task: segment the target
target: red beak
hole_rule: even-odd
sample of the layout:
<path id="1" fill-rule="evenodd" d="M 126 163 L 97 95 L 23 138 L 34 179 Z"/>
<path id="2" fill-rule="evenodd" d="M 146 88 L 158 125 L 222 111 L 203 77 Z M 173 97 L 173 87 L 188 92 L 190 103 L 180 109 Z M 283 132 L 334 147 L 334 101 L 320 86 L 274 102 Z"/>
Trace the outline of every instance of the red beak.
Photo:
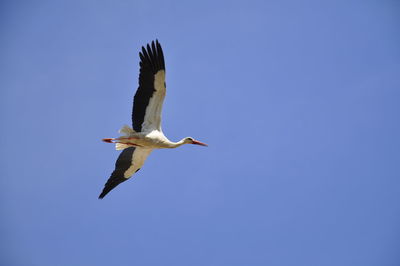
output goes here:
<path id="1" fill-rule="evenodd" d="M 199 141 L 195 140 L 193 140 L 192 144 L 194 144 L 204 146 L 208 146 L 208 145 Z"/>

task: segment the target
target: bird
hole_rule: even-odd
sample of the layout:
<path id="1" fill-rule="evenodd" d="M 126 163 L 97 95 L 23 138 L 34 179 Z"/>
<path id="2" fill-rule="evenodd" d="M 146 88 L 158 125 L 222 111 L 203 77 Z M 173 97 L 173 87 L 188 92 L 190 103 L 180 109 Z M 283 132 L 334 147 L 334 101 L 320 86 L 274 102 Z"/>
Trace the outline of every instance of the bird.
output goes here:
<path id="1" fill-rule="evenodd" d="M 185 144 L 192 144 L 204 146 L 209 146 L 191 137 L 187 137 L 177 142 L 170 141 L 163 133 L 161 126 L 161 115 L 163 102 L 166 94 L 165 71 L 165 64 L 163 51 L 161 46 L 157 39 L 143 47 L 139 53 L 140 63 L 139 86 L 133 98 L 132 121 L 132 127 L 125 125 L 118 131 L 122 136 L 115 138 L 107 138 L 101 139 L 107 143 L 114 143 L 116 150 L 122 150 L 117 159 L 115 164 L 115 168 L 105 185 L 98 199 L 103 199 L 106 195 L 118 185 L 132 177 L 135 173 L 141 169 L 146 159 L 154 149 L 175 148 Z"/>

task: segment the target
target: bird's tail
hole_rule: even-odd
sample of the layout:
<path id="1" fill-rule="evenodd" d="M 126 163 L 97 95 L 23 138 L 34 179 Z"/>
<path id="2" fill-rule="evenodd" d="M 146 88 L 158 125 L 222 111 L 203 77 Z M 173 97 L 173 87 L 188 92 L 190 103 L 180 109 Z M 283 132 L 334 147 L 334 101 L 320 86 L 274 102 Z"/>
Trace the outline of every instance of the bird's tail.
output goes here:
<path id="1" fill-rule="evenodd" d="M 115 150 L 123 150 L 127 148 L 131 147 L 133 146 L 121 143 L 114 143 L 116 144 L 115 148 L 117 149 Z"/>
<path id="2" fill-rule="evenodd" d="M 127 125 L 124 125 L 119 131 L 119 133 L 125 136 L 131 136 L 137 132 L 131 128 Z M 116 143 L 116 150 L 122 150 L 128 148 L 133 146 L 131 145 L 130 145 L 122 143 Z"/>
<path id="3" fill-rule="evenodd" d="M 128 148 L 132 146 L 139 146 L 132 143 L 127 144 L 118 142 L 121 140 L 124 140 L 133 138 L 134 139 L 138 137 L 131 136 L 137 133 L 133 129 L 126 125 L 124 125 L 119 131 L 120 134 L 124 134 L 123 135 L 122 137 L 114 138 L 107 138 L 101 139 L 105 142 L 110 143 L 115 143 L 116 147 L 116 150 L 122 150 Z"/>
<path id="4" fill-rule="evenodd" d="M 136 133 L 137 132 L 127 125 L 124 125 L 119 131 L 119 133 L 124 135 L 127 136 L 131 135 Z"/>

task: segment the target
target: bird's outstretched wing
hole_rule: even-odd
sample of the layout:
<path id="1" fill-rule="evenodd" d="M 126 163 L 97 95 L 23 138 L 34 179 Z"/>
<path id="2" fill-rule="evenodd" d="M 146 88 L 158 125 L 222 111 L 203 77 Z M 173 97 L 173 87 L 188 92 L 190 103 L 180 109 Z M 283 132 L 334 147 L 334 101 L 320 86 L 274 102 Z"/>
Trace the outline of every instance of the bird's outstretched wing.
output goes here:
<path id="1" fill-rule="evenodd" d="M 163 52 L 161 46 L 156 39 L 156 42 L 152 41 L 151 46 L 147 43 L 147 50 L 144 46 L 139 54 L 140 58 L 140 64 L 139 87 L 134 97 L 133 104 L 132 118 L 133 128 L 136 132 L 149 132 L 153 130 L 157 130 L 161 131 L 161 112 L 164 98 L 166 93 L 165 76 L 165 65 Z"/>
<path id="2" fill-rule="evenodd" d="M 118 185 L 123 182 L 127 180 L 136 172 L 143 166 L 144 162 L 150 153 L 151 153 L 152 149 L 137 148 L 133 147 L 130 147 L 123 150 L 120 154 L 117 160 L 115 165 L 115 169 L 106 183 L 102 192 L 99 196 L 99 200 L 103 198 L 113 189 Z"/>

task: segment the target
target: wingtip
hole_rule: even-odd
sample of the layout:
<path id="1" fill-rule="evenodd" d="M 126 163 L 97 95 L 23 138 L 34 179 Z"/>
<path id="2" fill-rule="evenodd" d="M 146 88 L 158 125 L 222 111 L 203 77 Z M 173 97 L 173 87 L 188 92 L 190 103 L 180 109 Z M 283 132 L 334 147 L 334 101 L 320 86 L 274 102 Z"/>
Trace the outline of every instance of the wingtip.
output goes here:
<path id="1" fill-rule="evenodd" d="M 108 192 L 103 191 L 98 197 L 98 199 L 102 200 L 108 193 Z"/>
<path id="2" fill-rule="evenodd" d="M 148 43 L 141 47 L 141 51 L 139 52 L 139 56 L 141 64 L 139 64 L 141 69 L 142 70 L 151 71 L 153 75 L 154 74 L 155 74 L 160 70 L 165 70 L 165 63 L 164 58 L 163 51 L 159 42 L 158 39 L 154 39 L 156 40 L 149 41 Z"/>
<path id="3" fill-rule="evenodd" d="M 115 186 L 107 186 L 107 184 L 106 184 L 101 193 L 98 197 L 98 199 L 103 199 L 114 187 L 115 189 L 116 184 Z"/>
<path id="4" fill-rule="evenodd" d="M 142 53 L 144 57 L 147 57 L 147 52 L 145 47 L 143 45 L 142 48 Z"/>

